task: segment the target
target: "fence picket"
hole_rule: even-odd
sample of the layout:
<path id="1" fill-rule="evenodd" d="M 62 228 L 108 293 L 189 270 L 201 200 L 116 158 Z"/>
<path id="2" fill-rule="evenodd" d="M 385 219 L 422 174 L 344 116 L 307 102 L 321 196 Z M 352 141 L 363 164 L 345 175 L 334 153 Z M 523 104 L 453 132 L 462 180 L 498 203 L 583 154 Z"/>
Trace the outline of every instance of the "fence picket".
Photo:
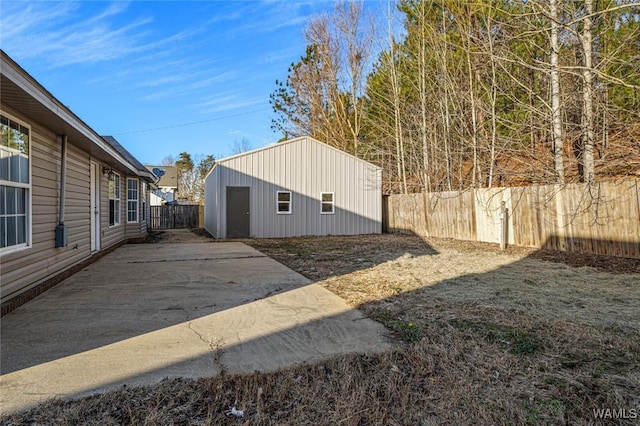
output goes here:
<path id="1" fill-rule="evenodd" d="M 623 181 L 523 187 L 482 189 L 419 194 L 395 195 L 385 196 L 384 222 L 390 232 L 409 232 L 428 237 L 450 238 L 497 243 L 500 201 L 505 201 L 508 208 L 509 243 L 515 245 L 573 251 L 634 258 L 640 258 L 640 179 L 629 179 Z"/>
<path id="2" fill-rule="evenodd" d="M 199 225 L 199 205 L 164 205 L 160 206 L 150 206 L 151 229 L 169 229 L 192 228 L 197 228 Z"/>

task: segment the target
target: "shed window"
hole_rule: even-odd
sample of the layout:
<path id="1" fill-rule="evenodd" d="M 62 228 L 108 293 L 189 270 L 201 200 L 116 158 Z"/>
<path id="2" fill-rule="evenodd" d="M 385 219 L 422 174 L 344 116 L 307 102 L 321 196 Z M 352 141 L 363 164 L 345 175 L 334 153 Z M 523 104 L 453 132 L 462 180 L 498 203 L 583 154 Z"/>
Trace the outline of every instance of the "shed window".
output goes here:
<path id="1" fill-rule="evenodd" d="M 321 193 L 321 214 L 333 214 L 335 213 L 334 208 L 334 193 L 330 192 L 325 192 Z"/>
<path id="2" fill-rule="evenodd" d="M 291 214 L 292 211 L 291 206 L 291 191 L 277 191 L 277 214 Z"/>
<path id="3" fill-rule="evenodd" d="M 109 176 L 108 186 L 109 190 L 109 225 L 111 226 L 120 225 L 120 176 L 114 173 Z"/>
<path id="4" fill-rule="evenodd" d="M 9 250 L 21 247 L 27 247 L 30 243 L 31 213 L 30 209 L 31 187 L 30 154 L 30 128 L 2 114 L 0 118 L 0 251 Z"/>
<path id="5" fill-rule="evenodd" d="M 129 178 L 127 180 L 127 222 L 138 222 L 138 180 Z"/>

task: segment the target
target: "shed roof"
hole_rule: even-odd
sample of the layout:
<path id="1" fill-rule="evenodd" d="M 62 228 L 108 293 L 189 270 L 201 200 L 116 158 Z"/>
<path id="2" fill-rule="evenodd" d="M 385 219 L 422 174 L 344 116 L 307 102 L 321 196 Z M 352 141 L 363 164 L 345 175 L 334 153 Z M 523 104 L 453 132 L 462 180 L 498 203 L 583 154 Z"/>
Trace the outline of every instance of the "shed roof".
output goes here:
<path id="1" fill-rule="evenodd" d="M 260 148 L 223 158 L 215 161 L 214 168 L 217 164 L 221 164 L 234 159 L 245 156 L 249 156 L 259 152 L 272 149 L 276 149 L 285 145 L 288 144 L 298 143 L 305 140 L 322 145 L 323 147 L 334 151 L 370 166 L 382 170 L 382 168 L 339 149 L 309 136 L 302 136 L 273 144 Z M 213 169 L 209 171 L 209 175 Z"/>

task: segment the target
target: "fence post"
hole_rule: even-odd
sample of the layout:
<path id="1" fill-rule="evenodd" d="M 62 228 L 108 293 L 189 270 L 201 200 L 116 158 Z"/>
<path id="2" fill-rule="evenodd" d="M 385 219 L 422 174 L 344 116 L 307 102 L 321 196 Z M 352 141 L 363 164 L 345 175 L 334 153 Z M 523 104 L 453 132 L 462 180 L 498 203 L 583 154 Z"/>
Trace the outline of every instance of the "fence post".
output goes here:
<path id="1" fill-rule="evenodd" d="M 501 228 L 500 250 L 505 250 L 506 248 L 508 236 L 508 210 L 506 207 L 506 202 L 502 200 L 501 204 L 500 213 L 499 215 Z"/>

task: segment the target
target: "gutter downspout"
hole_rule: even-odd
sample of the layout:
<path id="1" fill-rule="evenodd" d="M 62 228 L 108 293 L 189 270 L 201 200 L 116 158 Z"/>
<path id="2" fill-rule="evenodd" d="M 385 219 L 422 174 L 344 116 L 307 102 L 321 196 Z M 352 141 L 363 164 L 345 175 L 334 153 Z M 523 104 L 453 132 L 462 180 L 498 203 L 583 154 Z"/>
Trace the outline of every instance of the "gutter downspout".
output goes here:
<path id="1" fill-rule="evenodd" d="M 58 248 L 67 246 L 68 242 L 68 229 L 64 224 L 65 193 L 66 171 L 67 147 L 67 136 L 62 134 L 61 139 L 62 144 L 61 151 L 60 185 L 58 224 L 55 230 L 55 247 Z"/>

